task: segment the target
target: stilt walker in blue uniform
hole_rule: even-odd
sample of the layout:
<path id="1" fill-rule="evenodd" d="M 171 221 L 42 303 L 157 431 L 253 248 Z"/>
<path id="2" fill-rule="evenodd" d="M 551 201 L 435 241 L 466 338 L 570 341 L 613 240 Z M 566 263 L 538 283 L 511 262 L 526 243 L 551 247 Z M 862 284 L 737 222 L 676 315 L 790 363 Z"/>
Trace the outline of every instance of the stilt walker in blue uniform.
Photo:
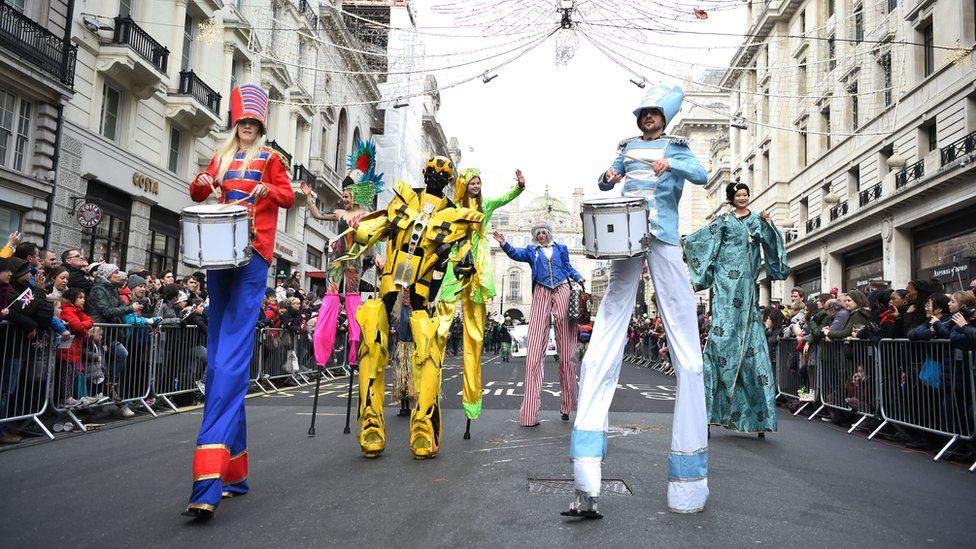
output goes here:
<path id="1" fill-rule="evenodd" d="M 212 159 L 206 171 L 198 174 L 190 185 L 190 197 L 197 202 L 205 201 L 219 187 L 221 203 L 241 201 L 248 209 L 251 220 L 250 244 L 253 251 L 249 263 L 239 267 L 221 270 L 207 270 L 207 283 L 209 298 L 208 363 L 204 414 L 193 462 L 193 489 L 184 515 L 200 519 L 210 519 L 222 497 L 244 494 L 248 491 L 248 460 L 246 434 L 245 399 L 249 382 L 249 367 L 254 348 L 254 331 L 267 280 L 267 273 L 273 253 L 279 208 L 290 208 L 294 201 L 286 160 L 265 144 L 268 95 L 257 86 L 245 85 L 231 91 L 233 131 L 222 149 Z"/>

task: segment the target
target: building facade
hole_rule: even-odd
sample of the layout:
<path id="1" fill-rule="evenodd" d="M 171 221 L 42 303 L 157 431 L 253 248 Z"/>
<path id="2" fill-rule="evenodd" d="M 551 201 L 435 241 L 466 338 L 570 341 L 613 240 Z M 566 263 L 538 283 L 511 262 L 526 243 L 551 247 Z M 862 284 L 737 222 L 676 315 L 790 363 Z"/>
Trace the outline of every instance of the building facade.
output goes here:
<path id="1" fill-rule="evenodd" d="M 730 177 L 751 184 L 754 211 L 769 211 L 785 234 L 792 277 L 780 285 L 761 278 L 761 301 L 782 300 L 794 285 L 814 294 L 834 287 L 844 290 L 867 287 L 873 280 L 902 288 L 912 279 L 939 278 L 950 291 L 972 278 L 976 253 L 976 184 L 973 163 L 976 146 L 976 69 L 964 49 L 976 41 L 973 3 L 950 0 L 855 1 L 851 0 L 784 0 L 749 6 L 748 33 L 756 44 L 740 47 L 721 86 L 731 90 L 731 115 L 735 123 L 730 136 Z"/>
<path id="2" fill-rule="evenodd" d="M 52 197 L 59 179 L 57 170 L 59 142 L 62 134 L 62 111 L 74 93 L 76 48 L 70 42 L 71 17 L 68 0 L 13 0 L 0 2 L 0 233 L 3 237 L 14 232 L 22 232 L 25 241 L 46 243 L 50 232 Z"/>
<path id="3" fill-rule="evenodd" d="M 364 65 L 355 40 L 330 3 L 301 0 L 258 1 L 174 0 L 172 9 L 163 10 L 148 0 L 77 2 L 70 40 L 78 48 L 74 95 L 66 105 L 50 242 L 55 251 L 78 247 L 89 260 L 107 260 L 127 270 L 174 271 L 183 276 L 193 270 L 180 262 L 179 210 L 191 204 L 187 192 L 188 181 L 207 166 L 210 158 L 229 135 L 229 93 L 238 84 L 257 83 L 270 93 L 267 143 L 288 158 L 296 191 L 301 180 L 310 183 L 321 208 L 337 208 L 345 160 L 356 137 L 368 138 L 378 127 L 374 102 L 378 97 L 376 77 L 370 74 L 346 75 Z M 285 276 L 295 271 L 311 274 L 322 270 L 325 246 L 336 233 L 336 226 L 311 220 L 301 199 L 294 208 L 280 215 L 274 262 L 268 276 Z M 95 226 L 81 227 L 77 219 L 83 204 L 95 204 L 102 214 Z"/>

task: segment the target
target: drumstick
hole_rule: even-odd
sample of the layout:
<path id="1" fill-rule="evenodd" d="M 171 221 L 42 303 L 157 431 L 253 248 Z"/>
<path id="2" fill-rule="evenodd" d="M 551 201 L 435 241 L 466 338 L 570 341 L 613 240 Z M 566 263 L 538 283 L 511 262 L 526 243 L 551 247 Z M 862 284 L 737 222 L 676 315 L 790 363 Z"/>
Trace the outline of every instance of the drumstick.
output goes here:
<path id="1" fill-rule="evenodd" d="M 248 194 L 248 195 L 232 202 L 223 204 L 221 205 L 221 209 L 224 209 L 230 206 L 238 205 L 251 198 L 253 194 Z"/>
<path id="2" fill-rule="evenodd" d="M 652 161 L 642 159 L 631 156 L 625 153 L 620 153 L 621 156 L 632 161 L 638 162 L 649 166 L 654 167 L 654 165 Z"/>

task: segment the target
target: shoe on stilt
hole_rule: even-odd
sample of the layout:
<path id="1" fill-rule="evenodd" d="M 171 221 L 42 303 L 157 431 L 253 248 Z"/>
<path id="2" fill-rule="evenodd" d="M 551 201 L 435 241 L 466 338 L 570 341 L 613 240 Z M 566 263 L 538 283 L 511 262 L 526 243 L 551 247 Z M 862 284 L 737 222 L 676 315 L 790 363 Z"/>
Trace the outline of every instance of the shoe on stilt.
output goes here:
<path id="1" fill-rule="evenodd" d="M 563 413 L 561 416 L 562 421 L 569 421 L 570 418 L 568 413 Z"/>
<path id="2" fill-rule="evenodd" d="M 758 439 L 765 439 L 765 433 L 763 432 L 759 432 L 758 435 Z"/>
<path id="3" fill-rule="evenodd" d="M 186 508 L 181 514 L 181 516 L 189 517 L 195 520 L 200 521 L 207 521 L 213 518 L 214 514 L 213 510 L 204 509 L 200 508 Z"/>
<path id="4" fill-rule="evenodd" d="M 576 498 L 571 504 L 569 510 L 559 513 L 563 516 L 572 517 L 576 517 L 588 520 L 602 519 L 603 515 L 598 512 L 598 497 L 590 496 L 581 491 L 576 490 Z"/>

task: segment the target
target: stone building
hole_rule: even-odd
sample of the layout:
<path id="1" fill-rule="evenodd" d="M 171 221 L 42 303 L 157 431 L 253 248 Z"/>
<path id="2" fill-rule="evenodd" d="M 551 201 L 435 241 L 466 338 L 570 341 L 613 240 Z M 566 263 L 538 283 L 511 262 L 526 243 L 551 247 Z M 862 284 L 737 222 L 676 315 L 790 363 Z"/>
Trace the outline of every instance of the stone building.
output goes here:
<path id="1" fill-rule="evenodd" d="M 786 235 L 788 256 L 794 272 L 784 285 L 760 279 L 761 303 L 781 299 L 796 285 L 813 294 L 834 287 L 844 290 L 866 287 L 871 281 L 883 281 L 902 288 L 912 279 L 939 278 L 951 291 L 972 277 L 976 252 L 976 189 L 973 160 L 976 147 L 976 69 L 965 51 L 955 48 L 976 42 L 973 3 L 953 0 L 915 0 L 868 2 L 845 0 L 782 0 L 747 6 L 750 43 L 739 48 L 721 85 L 731 91 L 730 177 L 752 185 L 754 210 L 768 210 Z"/>
<path id="2" fill-rule="evenodd" d="M 380 127 L 373 102 L 378 98 L 376 77 L 368 74 L 344 75 L 364 65 L 356 41 L 332 3 L 301 0 L 242 2 L 215 2 L 207 0 L 174 0 L 172 8 L 164 10 L 148 0 L 124 0 L 120 2 L 76 2 L 70 40 L 78 48 L 74 95 L 65 107 L 58 182 L 50 241 L 55 251 L 76 247 L 91 260 L 109 260 L 128 270 L 146 268 L 155 273 L 172 269 L 182 276 L 191 270 L 180 262 L 179 210 L 189 205 L 187 182 L 207 165 L 211 156 L 228 135 L 230 89 L 245 82 L 259 84 L 270 93 L 268 141 L 289 159 L 296 191 L 300 179 L 310 183 L 321 206 L 333 209 L 338 203 L 345 158 L 355 137 L 367 138 Z M 321 271 L 325 244 L 335 236 L 335 226 L 310 220 L 302 202 L 280 216 L 274 263 L 268 276 Z M 102 216 L 94 227 L 80 227 L 76 215 L 83 203 L 95 204 Z"/>
<path id="3" fill-rule="evenodd" d="M 24 233 L 24 240 L 42 244 L 49 241 L 52 199 L 58 180 L 59 141 L 62 135 L 62 110 L 74 93 L 76 48 L 70 42 L 71 17 L 68 0 L 9 0 L 0 3 L 0 233 L 5 243 L 7 234 L 17 231 Z"/>

